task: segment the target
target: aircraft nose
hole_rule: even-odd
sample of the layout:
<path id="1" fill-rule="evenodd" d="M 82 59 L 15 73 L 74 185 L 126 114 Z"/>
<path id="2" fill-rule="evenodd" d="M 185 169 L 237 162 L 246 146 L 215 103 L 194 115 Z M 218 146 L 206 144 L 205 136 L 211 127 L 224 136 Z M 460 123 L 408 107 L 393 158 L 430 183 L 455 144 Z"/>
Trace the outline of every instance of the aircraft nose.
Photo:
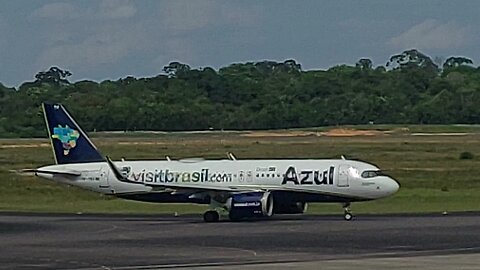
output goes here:
<path id="1" fill-rule="evenodd" d="M 398 182 L 392 178 L 391 179 L 390 177 L 387 185 L 387 189 L 389 193 L 389 194 L 393 194 L 397 192 L 398 191 L 400 186 Z"/>

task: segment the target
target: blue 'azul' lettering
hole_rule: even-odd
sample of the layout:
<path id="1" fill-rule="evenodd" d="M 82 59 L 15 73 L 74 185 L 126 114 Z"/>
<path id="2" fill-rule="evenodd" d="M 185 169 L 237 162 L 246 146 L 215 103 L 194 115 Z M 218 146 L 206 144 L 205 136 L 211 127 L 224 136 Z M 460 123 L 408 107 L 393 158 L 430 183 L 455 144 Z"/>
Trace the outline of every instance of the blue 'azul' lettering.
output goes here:
<path id="1" fill-rule="evenodd" d="M 304 170 L 297 172 L 294 166 L 290 166 L 287 170 L 284 176 L 283 180 L 281 184 L 284 185 L 290 182 L 296 185 L 334 185 L 334 173 L 335 167 L 330 165 L 329 169 L 323 171 L 315 170 Z"/>

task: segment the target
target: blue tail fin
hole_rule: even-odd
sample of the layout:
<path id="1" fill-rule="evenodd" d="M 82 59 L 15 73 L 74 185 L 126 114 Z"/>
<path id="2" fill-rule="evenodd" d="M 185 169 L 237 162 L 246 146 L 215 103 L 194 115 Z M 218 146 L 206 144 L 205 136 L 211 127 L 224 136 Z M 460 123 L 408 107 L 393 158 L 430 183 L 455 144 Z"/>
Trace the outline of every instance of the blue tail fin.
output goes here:
<path id="1" fill-rule="evenodd" d="M 48 104 L 44 103 L 43 108 L 48 131 L 54 153 L 55 160 L 57 164 L 82 163 L 106 161 L 104 159 L 97 149 L 84 132 L 62 105 L 58 104 Z"/>

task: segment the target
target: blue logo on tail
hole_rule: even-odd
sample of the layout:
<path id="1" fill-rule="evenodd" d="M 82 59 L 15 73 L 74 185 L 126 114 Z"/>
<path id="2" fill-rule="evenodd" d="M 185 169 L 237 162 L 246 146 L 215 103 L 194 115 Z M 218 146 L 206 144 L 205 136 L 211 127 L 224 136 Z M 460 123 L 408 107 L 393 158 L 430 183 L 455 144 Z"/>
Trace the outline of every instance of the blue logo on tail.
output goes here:
<path id="1" fill-rule="evenodd" d="M 79 132 L 76 130 L 72 129 L 67 125 L 66 124 L 64 128 L 60 125 L 57 126 L 59 127 L 54 127 L 53 132 L 52 138 L 58 139 L 62 142 L 62 146 L 64 150 L 63 153 L 65 156 L 68 155 L 71 149 L 76 147 L 76 142 L 80 136 Z"/>

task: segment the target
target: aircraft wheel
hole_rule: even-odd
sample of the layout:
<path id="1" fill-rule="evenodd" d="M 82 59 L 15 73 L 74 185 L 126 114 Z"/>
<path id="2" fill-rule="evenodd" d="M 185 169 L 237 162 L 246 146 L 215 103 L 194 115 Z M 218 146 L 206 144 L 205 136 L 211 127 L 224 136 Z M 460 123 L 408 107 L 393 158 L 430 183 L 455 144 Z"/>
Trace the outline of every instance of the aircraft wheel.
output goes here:
<path id="1" fill-rule="evenodd" d="M 350 202 L 347 202 L 343 204 L 344 212 L 344 219 L 347 221 L 351 221 L 353 218 L 353 214 L 351 213 L 350 206 Z"/>
<path id="2" fill-rule="evenodd" d="M 212 223 L 210 222 L 215 222 L 219 221 L 219 214 L 218 212 L 213 210 L 208 210 L 210 211 L 206 211 L 203 216 L 204 221 L 207 222 Z"/>

